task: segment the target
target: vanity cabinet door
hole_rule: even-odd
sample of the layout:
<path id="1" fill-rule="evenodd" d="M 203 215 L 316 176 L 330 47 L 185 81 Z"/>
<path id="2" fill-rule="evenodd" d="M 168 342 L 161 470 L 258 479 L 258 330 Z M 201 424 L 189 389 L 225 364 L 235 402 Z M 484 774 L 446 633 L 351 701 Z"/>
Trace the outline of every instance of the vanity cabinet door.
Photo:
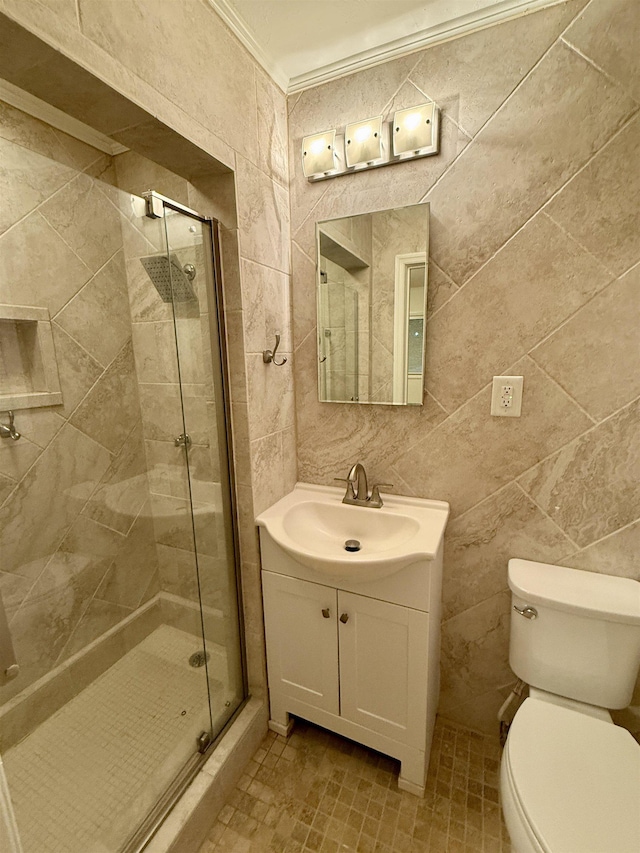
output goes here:
<path id="1" fill-rule="evenodd" d="M 336 612 L 337 590 L 322 585 L 263 571 L 263 593 L 268 674 L 270 689 L 282 695 L 291 697 L 334 714 L 339 714 L 338 647 Z"/>
<path id="2" fill-rule="evenodd" d="M 346 592 L 338 591 L 341 712 L 342 717 L 408 745 L 423 745 L 426 729 L 428 641 L 428 614 L 423 612 Z"/>

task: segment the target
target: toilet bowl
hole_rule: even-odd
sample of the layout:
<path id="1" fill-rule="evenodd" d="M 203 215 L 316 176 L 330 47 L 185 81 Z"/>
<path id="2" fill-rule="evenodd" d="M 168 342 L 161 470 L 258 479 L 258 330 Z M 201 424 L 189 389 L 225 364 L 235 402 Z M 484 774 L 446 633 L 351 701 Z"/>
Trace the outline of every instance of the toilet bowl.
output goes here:
<path id="1" fill-rule="evenodd" d="M 513 595 L 509 662 L 515 674 L 530 685 L 530 694 L 515 714 L 502 755 L 500 785 L 503 812 L 514 853 L 640 853 L 640 746 L 628 731 L 614 724 L 607 708 L 623 708 L 629 703 L 640 664 L 640 584 L 631 580 L 521 560 L 509 561 L 509 585 Z"/>
<path id="2" fill-rule="evenodd" d="M 638 853 L 640 849 L 640 747 L 629 732 L 597 716 L 535 698 L 527 698 L 517 713 L 509 732 L 502 759 L 500 784 L 503 810 L 514 853 Z"/>

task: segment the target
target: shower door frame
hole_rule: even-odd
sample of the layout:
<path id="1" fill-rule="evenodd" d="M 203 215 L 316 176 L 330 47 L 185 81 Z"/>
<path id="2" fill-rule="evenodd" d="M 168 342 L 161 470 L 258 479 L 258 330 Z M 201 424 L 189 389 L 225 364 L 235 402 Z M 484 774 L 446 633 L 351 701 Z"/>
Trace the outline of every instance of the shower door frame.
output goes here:
<path id="1" fill-rule="evenodd" d="M 247 675 L 245 629 L 243 615 L 238 512 L 230 410 L 230 384 L 223 295 L 219 221 L 212 217 L 206 216 L 153 190 L 142 193 L 146 205 L 148 218 L 164 220 L 168 255 L 170 251 L 164 211 L 167 207 L 202 223 L 209 229 L 209 247 L 205 254 L 205 265 L 211 273 L 206 276 L 212 378 L 217 393 L 214 374 L 219 367 L 221 413 L 216 399 L 216 419 L 218 427 L 218 448 L 224 450 L 227 463 L 226 472 L 229 478 L 229 490 L 232 548 L 235 570 L 235 585 L 237 608 L 239 645 L 243 699 L 220 731 L 211 740 L 204 750 L 193 755 L 128 840 L 120 853 L 141 853 L 152 839 L 169 813 L 242 711 L 250 698 Z M 196 533 L 194 529 L 195 557 L 201 615 L 203 604 L 201 596 Z M 186 450 L 187 477 L 189 478 L 188 446 Z M 206 632 L 202 623 L 203 641 L 206 647 Z M 176 347 L 179 361 L 179 342 L 176 334 Z"/>

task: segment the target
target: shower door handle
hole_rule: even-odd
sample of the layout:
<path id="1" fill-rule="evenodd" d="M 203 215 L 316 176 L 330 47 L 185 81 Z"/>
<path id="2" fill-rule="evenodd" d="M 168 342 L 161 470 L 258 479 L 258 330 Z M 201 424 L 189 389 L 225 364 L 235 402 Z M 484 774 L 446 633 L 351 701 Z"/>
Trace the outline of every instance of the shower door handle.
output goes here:
<path id="1" fill-rule="evenodd" d="M 0 686 L 18 676 L 19 672 L 19 666 L 16 659 L 4 606 L 0 594 Z"/>
<path id="2" fill-rule="evenodd" d="M 189 434 L 184 433 L 177 436 L 174 440 L 174 446 L 178 447 L 182 446 L 187 447 L 191 446 L 192 440 Z"/>

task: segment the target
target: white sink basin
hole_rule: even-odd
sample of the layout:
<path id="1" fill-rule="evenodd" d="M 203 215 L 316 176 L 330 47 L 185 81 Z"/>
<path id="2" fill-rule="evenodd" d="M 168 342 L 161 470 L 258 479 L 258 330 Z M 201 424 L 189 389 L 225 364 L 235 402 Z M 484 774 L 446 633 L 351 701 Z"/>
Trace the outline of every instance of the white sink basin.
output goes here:
<path id="1" fill-rule="evenodd" d="M 295 560 L 318 573 L 332 577 L 362 581 L 374 580 L 388 576 L 417 561 L 434 559 L 441 543 L 449 512 L 449 505 L 444 502 L 382 494 L 385 506 L 376 509 L 343 504 L 344 489 L 298 483 L 293 491 L 257 517 L 256 523 L 267 530 L 273 540 Z M 359 540 L 360 550 L 353 552 L 345 550 L 345 540 Z"/>

